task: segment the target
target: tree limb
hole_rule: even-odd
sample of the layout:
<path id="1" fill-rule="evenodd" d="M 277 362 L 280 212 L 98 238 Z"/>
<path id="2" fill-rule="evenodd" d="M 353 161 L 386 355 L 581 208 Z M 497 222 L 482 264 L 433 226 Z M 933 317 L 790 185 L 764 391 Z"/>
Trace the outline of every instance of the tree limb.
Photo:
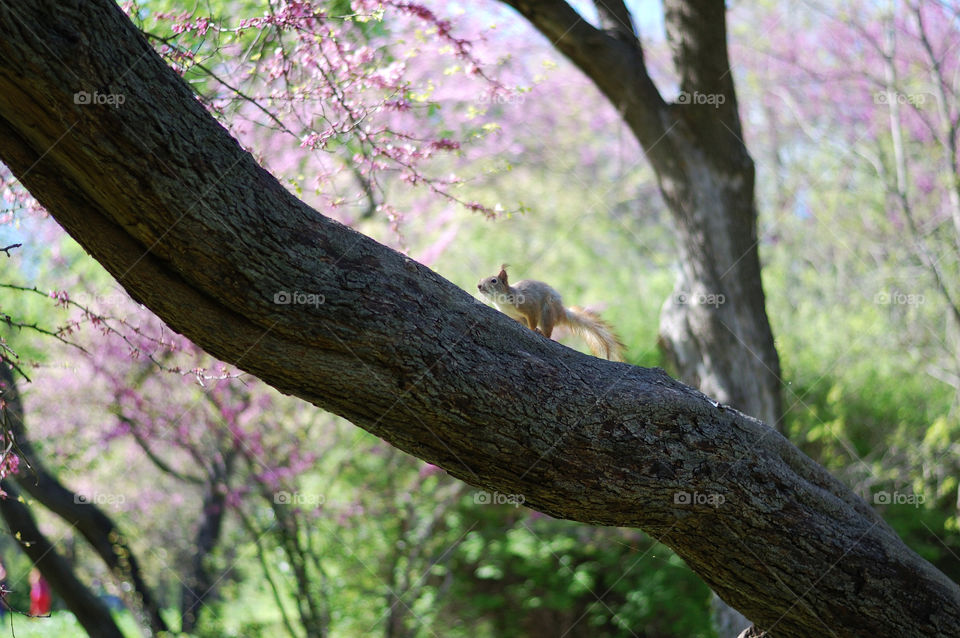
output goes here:
<path id="1" fill-rule="evenodd" d="M 675 152 L 671 158 L 671 143 L 665 136 L 671 124 L 667 106 L 649 75 L 644 60 L 642 47 L 636 38 L 623 38 L 623 31 L 609 33 L 592 26 L 563 0 L 502 0 L 533 24 L 558 50 L 569 58 L 591 78 L 623 116 L 653 162 L 676 162 Z M 601 12 L 601 19 L 604 24 L 622 19 L 622 12 L 614 9 Z"/>
<path id="2" fill-rule="evenodd" d="M 90 636 L 101 636 L 105 638 L 123 638 L 123 634 L 117 626 L 105 604 L 90 591 L 76 576 L 70 563 L 57 551 L 52 543 L 42 534 L 26 504 L 20 500 L 19 492 L 9 480 L 0 480 L 0 486 L 8 495 L 0 501 L 0 514 L 23 551 L 49 582 L 52 588 L 65 602 L 67 606 Z"/>
<path id="3" fill-rule="evenodd" d="M 168 628 L 160 613 L 160 607 L 142 577 L 138 561 L 125 536 L 110 517 L 96 504 L 83 501 L 48 471 L 36 454 L 26 432 L 22 406 L 17 383 L 5 359 L 0 359 L 0 381 L 4 422 L 17 447 L 16 452 L 28 466 L 16 477 L 18 485 L 44 506 L 68 524 L 77 529 L 116 577 L 132 586 L 135 612 L 143 614 L 144 620 L 156 634 Z"/>
<path id="4" fill-rule="evenodd" d="M 620 39 L 626 42 L 637 43 L 637 32 L 630 12 L 622 0 L 595 0 L 593 4 L 598 13 L 602 29 L 614 34 Z"/>

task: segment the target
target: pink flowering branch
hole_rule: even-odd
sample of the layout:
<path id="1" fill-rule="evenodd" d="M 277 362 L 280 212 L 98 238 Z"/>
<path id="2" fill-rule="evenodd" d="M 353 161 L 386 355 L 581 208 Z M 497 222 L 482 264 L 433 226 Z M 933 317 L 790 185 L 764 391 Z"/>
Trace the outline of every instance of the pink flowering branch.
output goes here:
<path id="1" fill-rule="evenodd" d="M 161 335 L 157 336 L 123 318 L 98 313 L 88 306 L 71 299 L 66 290 L 56 290 L 46 293 L 36 288 L 0 283 L 0 288 L 33 294 L 53 299 L 56 306 L 64 309 L 73 308 L 80 310 L 81 318 L 70 319 L 57 328 L 47 328 L 36 322 L 29 323 L 17 320 L 0 310 L 0 321 L 11 327 L 30 330 L 51 337 L 89 356 L 91 352 L 76 339 L 68 338 L 87 326 L 95 328 L 103 335 L 116 337 L 128 346 L 128 355 L 135 359 L 142 355 L 159 370 L 183 376 L 194 376 L 201 385 L 206 381 L 230 378 L 237 375 L 224 372 L 209 374 L 207 370 L 198 368 L 186 368 L 165 364 L 160 353 L 166 351 L 175 352 L 179 347 L 174 341 Z M 0 346 L 6 347 L 1 341 Z"/>
<path id="2" fill-rule="evenodd" d="M 212 112 L 222 115 L 224 101 L 249 105 L 265 119 L 260 121 L 297 141 L 300 149 L 325 152 L 315 158 L 323 167 L 318 179 L 330 183 L 339 171 L 348 169 L 361 186 L 355 201 L 368 200 L 366 216 L 375 210 L 389 211 L 379 176 L 394 175 L 412 188 L 425 185 L 433 195 L 490 217 L 496 215 L 495 209 L 475 201 L 466 201 L 451 191 L 463 181 L 455 177 L 439 177 L 428 174 L 423 165 L 437 153 L 460 154 L 462 145 L 445 133 L 435 138 L 414 134 L 414 124 L 421 129 L 424 122 L 418 113 L 429 114 L 438 104 L 427 101 L 410 80 L 408 63 L 392 58 L 391 50 L 399 45 L 388 38 L 370 36 L 363 25 L 384 19 L 384 13 L 410 18 L 450 50 L 453 58 L 464 63 L 466 75 L 478 77 L 491 93 L 505 93 L 507 89 L 483 72 L 483 64 L 473 51 L 473 40 L 455 35 L 455 25 L 421 4 L 410 2 L 355 2 L 353 14 L 331 15 L 316 3 L 305 1 L 276 6 L 268 1 L 264 15 L 240 18 L 232 28 L 215 18 L 184 13 L 156 13 L 159 25 L 168 24 L 169 36 L 143 30 L 161 52 L 183 75 L 193 68 L 226 89 L 231 97 L 216 96 L 201 90 L 200 98 Z M 224 54 L 244 46 L 250 31 L 256 30 L 259 49 L 252 72 L 245 60 L 236 69 L 228 70 Z M 329 200 L 334 208 L 345 201 L 337 195 Z"/>

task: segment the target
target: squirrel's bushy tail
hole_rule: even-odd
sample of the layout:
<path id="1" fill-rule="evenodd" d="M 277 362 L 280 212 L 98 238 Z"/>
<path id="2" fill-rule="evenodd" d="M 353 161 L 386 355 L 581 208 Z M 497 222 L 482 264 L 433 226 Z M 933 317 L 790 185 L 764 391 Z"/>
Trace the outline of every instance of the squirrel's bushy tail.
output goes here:
<path id="1" fill-rule="evenodd" d="M 566 323 L 571 330 L 584 338 L 595 356 L 601 356 L 614 361 L 623 361 L 624 346 L 609 324 L 593 312 L 576 307 L 566 308 Z"/>

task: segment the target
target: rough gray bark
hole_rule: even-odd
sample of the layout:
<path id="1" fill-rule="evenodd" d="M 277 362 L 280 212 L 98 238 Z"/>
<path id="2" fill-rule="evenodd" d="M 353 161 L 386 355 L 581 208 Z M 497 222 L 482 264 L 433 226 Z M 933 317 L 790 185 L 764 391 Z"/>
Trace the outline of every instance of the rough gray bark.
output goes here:
<path id="1" fill-rule="evenodd" d="M 437 465 L 470 484 L 503 493 L 522 494 L 528 506 L 552 515 L 593 524 L 639 527 L 672 547 L 715 591 L 759 625 L 787 638 L 817 635 L 960 635 L 960 588 L 904 545 L 872 509 L 772 429 L 655 371 L 594 359 L 530 332 L 417 263 L 309 209 L 266 173 L 207 113 L 110 0 L 36 0 L 30 3 L 0 4 L 0 157 L 48 210 L 137 299 L 213 355 L 253 373 L 271 385 L 345 417 L 401 449 Z M 120 108 L 75 104 L 73 94 L 79 90 L 124 94 Z M 276 305 L 273 295 L 282 290 L 323 295 L 319 305 Z M 713 506 L 697 504 L 701 497 L 712 497 Z"/>
<path id="2" fill-rule="evenodd" d="M 143 612 L 144 620 L 155 634 L 168 629 L 160 614 L 159 605 L 143 580 L 136 555 L 126 541 L 124 535 L 109 516 L 95 504 L 81 502 L 75 493 L 64 486 L 48 471 L 35 452 L 26 432 L 22 405 L 16 381 L 7 361 L 0 358 L 0 395 L 4 408 L 4 423 L 14 438 L 16 445 L 15 451 L 21 458 L 21 474 L 16 477 L 17 484 L 41 504 L 78 530 L 117 578 L 130 584 L 133 590 L 128 598 L 133 598 L 136 612 Z"/>

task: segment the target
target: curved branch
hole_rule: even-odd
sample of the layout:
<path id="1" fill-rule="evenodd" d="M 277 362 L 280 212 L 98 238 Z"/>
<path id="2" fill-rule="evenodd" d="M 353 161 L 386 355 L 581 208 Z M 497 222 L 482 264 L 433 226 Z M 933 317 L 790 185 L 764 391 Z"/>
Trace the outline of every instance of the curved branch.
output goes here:
<path id="1" fill-rule="evenodd" d="M 4 421 L 17 447 L 16 452 L 29 467 L 16 477 L 17 484 L 45 507 L 78 530 L 115 576 L 131 585 L 138 605 L 151 629 L 156 633 L 169 630 L 160 613 L 160 608 L 143 579 L 136 556 L 121 531 L 107 514 L 95 504 L 86 502 L 76 493 L 67 488 L 47 470 L 36 454 L 26 432 L 23 419 L 23 410 L 18 388 L 14 376 L 5 359 L 0 359 L 0 394 L 4 407 L 3 411 Z"/>
<path id="2" fill-rule="evenodd" d="M 960 635 L 960 588 L 906 547 L 871 508 L 770 428 L 667 377 L 664 372 L 597 360 L 539 336 L 489 308 L 423 266 L 313 211 L 286 191 L 208 115 L 111 0 L 35 0 L 29 3 L 0 3 L 0 157 L 61 224 L 138 300 L 211 354 L 252 373 L 273 386 L 343 416 L 381 438 L 471 484 L 524 497 L 526 505 L 551 515 L 594 524 L 640 527 L 673 548 L 721 596 L 761 626 L 785 637 L 815 635 L 828 626 L 852 635 Z M 73 98 L 78 90 L 125 97 L 116 107 Z"/>
<path id="3" fill-rule="evenodd" d="M 22 501 L 18 491 L 8 479 L 0 480 L 0 487 L 8 496 L 0 501 L 0 514 L 22 550 L 50 584 L 52 588 L 64 601 L 77 620 L 90 636 L 101 636 L 105 638 L 123 638 L 123 634 L 117 626 L 105 604 L 76 576 L 69 561 L 59 553 L 51 542 L 40 530 L 27 505 Z"/>
<path id="4" fill-rule="evenodd" d="M 624 30 L 618 29 L 607 32 L 593 27 L 564 0 L 502 0 L 515 9 L 549 39 L 550 43 L 566 56 L 591 79 L 621 113 L 654 164 L 675 163 L 676 155 L 671 142 L 666 136 L 672 125 L 667 106 L 653 82 L 645 65 L 642 47 L 636 37 L 626 38 Z M 601 20 L 605 28 L 613 21 L 623 26 L 620 21 L 629 16 L 625 9 L 617 10 L 618 2 L 613 2 L 608 9 L 601 12 Z"/>
<path id="5" fill-rule="evenodd" d="M 637 39 L 637 32 L 630 11 L 622 0 L 594 0 L 594 6 L 597 11 L 602 28 L 617 35 L 621 39 L 627 42 L 635 43 Z"/>

